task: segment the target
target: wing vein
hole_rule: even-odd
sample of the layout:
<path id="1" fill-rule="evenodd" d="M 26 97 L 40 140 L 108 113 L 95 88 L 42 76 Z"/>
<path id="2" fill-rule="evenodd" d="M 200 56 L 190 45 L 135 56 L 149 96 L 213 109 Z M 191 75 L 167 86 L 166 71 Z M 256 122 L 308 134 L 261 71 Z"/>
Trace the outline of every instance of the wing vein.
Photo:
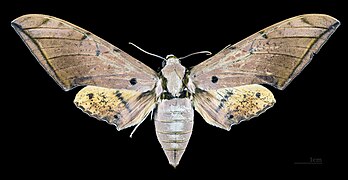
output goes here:
<path id="1" fill-rule="evenodd" d="M 69 38 L 57 37 L 47 36 L 43 36 L 41 37 L 32 37 L 32 39 L 51 39 L 55 40 L 53 39 L 62 40 L 68 40 L 79 41 L 80 43 L 81 39 L 82 38 L 75 39 L 77 38 Z"/>
<path id="2" fill-rule="evenodd" d="M 298 57 L 293 55 L 281 53 L 268 52 L 264 52 L 256 51 L 252 53 L 255 54 L 269 54 L 276 55 L 285 56 L 298 59 L 301 59 L 303 57 Z"/>
<path id="3" fill-rule="evenodd" d="M 62 27 L 64 28 L 54 27 L 28 27 L 26 28 L 22 28 L 23 30 L 38 29 L 54 29 L 58 30 L 56 29 L 63 30 L 72 29 L 70 28 L 66 28 Z"/>
<path id="4" fill-rule="evenodd" d="M 59 58 L 63 57 L 78 56 L 95 56 L 95 54 L 84 54 L 73 53 L 69 54 L 64 54 L 56 56 L 55 56 L 48 58 L 50 60 Z"/>

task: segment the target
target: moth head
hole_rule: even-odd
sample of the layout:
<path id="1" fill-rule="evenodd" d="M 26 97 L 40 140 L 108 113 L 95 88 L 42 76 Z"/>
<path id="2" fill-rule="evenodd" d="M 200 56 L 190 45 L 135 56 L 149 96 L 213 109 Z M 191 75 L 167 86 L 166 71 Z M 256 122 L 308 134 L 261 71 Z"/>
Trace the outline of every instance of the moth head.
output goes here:
<path id="1" fill-rule="evenodd" d="M 167 55 L 165 59 L 162 63 L 162 67 L 163 65 L 167 65 L 168 63 L 168 65 L 173 64 L 180 63 L 180 62 L 179 58 L 178 58 L 172 54 L 168 55 Z"/>

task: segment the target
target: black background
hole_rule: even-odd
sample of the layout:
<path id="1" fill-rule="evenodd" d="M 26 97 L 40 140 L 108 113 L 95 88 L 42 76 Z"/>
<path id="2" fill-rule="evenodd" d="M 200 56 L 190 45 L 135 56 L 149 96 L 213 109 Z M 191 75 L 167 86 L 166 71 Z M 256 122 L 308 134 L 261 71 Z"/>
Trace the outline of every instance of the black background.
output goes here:
<path id="1" fill-rule="evenodd" d="M 217 179 L 227 176 L 232 178 L 237 174 L 249 175 L 259 170 L 270 173 L 286 170 L 291 173 L 300 170 L 314 170 L 318 172 L 337 167 L 344 157 L 337 152 L 341 149 L 343 136 L 340 125 L 345 119 L 339 115 L 345 114 L 343 102 L 347 93 L 342 80 L 347 72 L 340 70 L 346 65 L 345 48 L 343 42 L 345 38 L 343 6 L 336 1 L 234 1 L 227 2 L 213 1 L 186 2 L 172 1 L 156 3 L 130 1 L 122 2 L 100 1 L 12 1 L 2 5 L 1 35 L 5 40 L 2 59 L 2 97 L 5 108 L 2 112 L 3 132 L 8 132 L 3 136 L 4 164 L 14 177 L 18 175 L 52 177 L 59 176 L 70 177 L 71 173 L 78 176 L 109 175 L 114 179 L 122 175 L 145 178 L 152 177 L 181 179 L 186 176 L 198 177 L 212 175 Z M 149 118 L 143 122 L 133 136 L 129 138 L 132 128 L 117 132 L 115 127 L 94 119 L 77 109 L 72 102 L 80 87 L 66 93 L 46 74 L 10 26 L 10 21 L 22 15 L 31 13 L 47 14 L 63 19 L 90 31 L 125 51 L 157 71 L 161 66 L 161 60 L 144 54 L 127 43 L 132 42 L 153 53 L 163 56 L 174 54 L 180 57 L 196 51 L 207 50 L 216 53 L 227 45 L 232 44 L 272 24 L 297 15 L 311 13 L 321 13 L 330 15 L 340 20 L 342 24 L 321 51 L 299 76 L 283 91 L 267 86 L 274 94 L 277 101 L 276 105 L 261 116 L 235 126 L 228 132 L 209 125 L 196 113 L 193 133 L 187 149 L 177 169 L 170 166 L 157 140 L 153 123 Z M 206 55 L 198 55 L 181 61 L 184 66 L 190 67 L 206 59 Z M 297 165 L 296 162 L 309 162 L 311 158 L 323 164 Z"/>

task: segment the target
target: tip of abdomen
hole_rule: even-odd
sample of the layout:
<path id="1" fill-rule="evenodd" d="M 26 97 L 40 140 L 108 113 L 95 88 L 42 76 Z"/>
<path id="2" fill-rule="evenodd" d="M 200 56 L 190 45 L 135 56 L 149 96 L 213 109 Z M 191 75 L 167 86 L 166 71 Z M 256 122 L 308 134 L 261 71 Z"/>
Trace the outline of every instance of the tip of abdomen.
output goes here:
<path id="1" fill-rule="evenodd" d="M 175 169 L 176 167 L 179 163 L 185 150 L 183 149 L 168 149 L 164 150 L 170 165 L 172 165 Z"/>

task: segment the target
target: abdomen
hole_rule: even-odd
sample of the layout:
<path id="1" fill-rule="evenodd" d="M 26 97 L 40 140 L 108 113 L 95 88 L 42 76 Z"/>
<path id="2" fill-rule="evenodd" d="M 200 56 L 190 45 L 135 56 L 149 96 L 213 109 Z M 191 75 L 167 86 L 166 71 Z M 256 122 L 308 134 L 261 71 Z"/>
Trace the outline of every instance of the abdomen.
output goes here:
<path id="1" fill-rule="evenodd" d="M 175 99 L 165 100 L 159 103 L 154 119 L 155 121 L 156 134 L 159 141 L 167 157 L 170 164 L 174 167 L 178 165 L 181 158 L 186 148 L 192 133 L 194 111 L 190 99 L 186 98 L 173 98 Z"/>

